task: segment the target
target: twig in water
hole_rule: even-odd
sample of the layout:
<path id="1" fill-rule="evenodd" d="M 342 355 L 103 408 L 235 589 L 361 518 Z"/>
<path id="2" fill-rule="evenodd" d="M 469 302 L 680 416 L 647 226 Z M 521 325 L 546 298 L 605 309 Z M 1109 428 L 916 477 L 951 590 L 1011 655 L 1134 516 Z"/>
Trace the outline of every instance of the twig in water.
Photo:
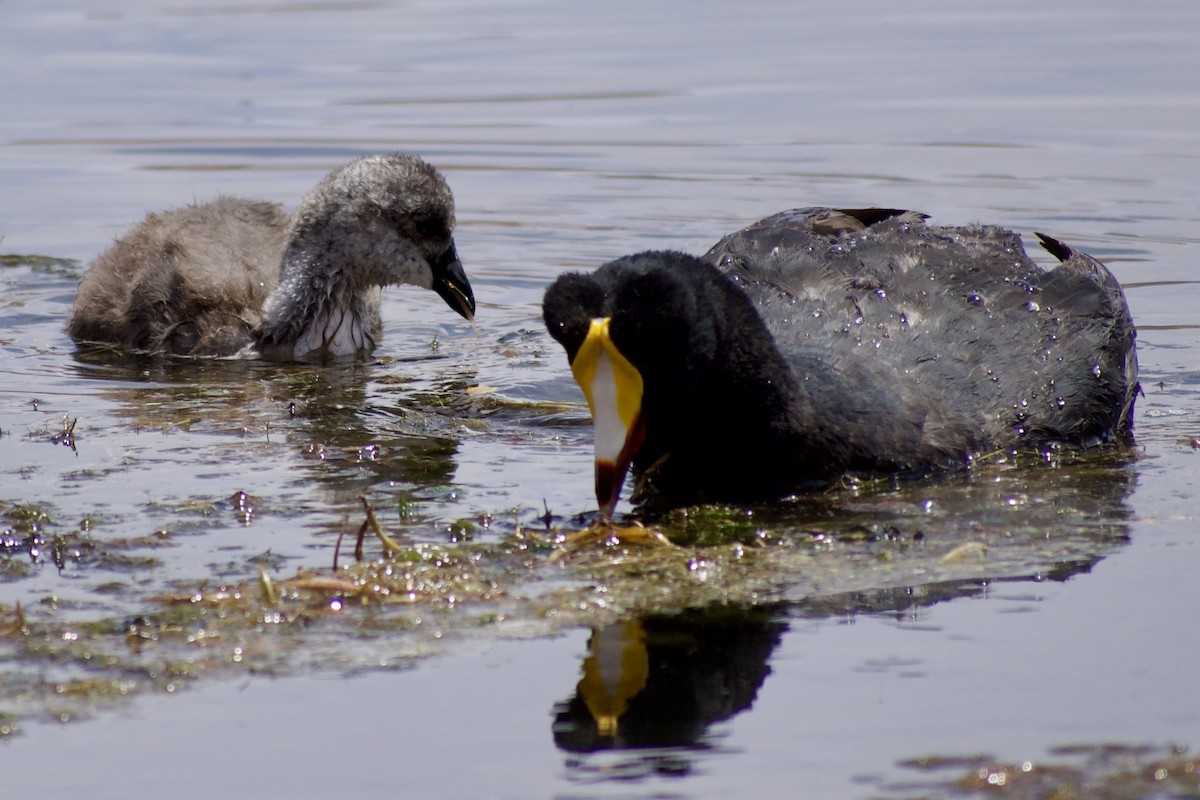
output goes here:
<path id="1" fill-rule="evenodd" d="M 365 497 L 360 495 L 359 498 L 363 505 L 367 517 L 366 522 L 381 541 L 384 547 L 389 553 L 396 554 L 404 552 L 404 548 L 402 547 L 385 534 L 372 509 Z"/>

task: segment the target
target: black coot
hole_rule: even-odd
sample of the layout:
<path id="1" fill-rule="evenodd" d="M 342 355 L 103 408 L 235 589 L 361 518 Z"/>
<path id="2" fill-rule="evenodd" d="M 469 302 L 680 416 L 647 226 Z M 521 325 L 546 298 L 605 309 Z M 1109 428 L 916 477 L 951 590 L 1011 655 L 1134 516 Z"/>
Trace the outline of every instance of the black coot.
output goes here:
<path id="1" fill-rule="evenodd" d="M 999 451 L 1130 442 L 1137 381 L 1135 329 L 1120 285 L 1102 263 L 1040 233 L 1042 245 L 1062 263 L 1047 271 L 1027 257 L 1018 234 L 993 226 L 929 227 L 921 214 L 897 210 L 808 208 L 783 212 L 725 237 L 701 259 L 674 252 L 647 252 L 612 261 L 590 274 L 564 273 L 546 290 L 543 307 L 546 326 L 565 350 L 591 408 L 596 430 L 597 494 L 601 511 L 610 516 L 629 465 L 640 480 L 635 500 L 661 506 L 709 502 L 766 502 L 847 476 L 918 475 L 964 467 L 976 455 Z"/>

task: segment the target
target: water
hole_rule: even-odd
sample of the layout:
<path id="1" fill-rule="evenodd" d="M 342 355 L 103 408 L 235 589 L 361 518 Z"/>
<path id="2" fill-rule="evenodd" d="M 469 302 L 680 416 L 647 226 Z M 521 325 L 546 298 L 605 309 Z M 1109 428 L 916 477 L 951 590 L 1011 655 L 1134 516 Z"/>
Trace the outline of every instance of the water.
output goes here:
<path id="1" fill-rule="evenodd" d="M 899 764 L 915 757 L 985 753 L 1018 763 L 1068 760 L 1054 749 L 1080 742 L 1200 746 L 1200 710 L 1194 698 L 1196 541 L 1197 289 L 1192 267 L 1200 236 L 1200 15 L 1191 2 L 955 4 L 937 1 L 784 8 L 778 4 L 331 3 L 181 4 L 135 0 L 107 7 L 78 3 L 0 5 L 7 59 L 0 152 L 0 252 L 17 255 L 0 266 L 0 509 L 9 532 L 25 530 L 13 509 L 44 509 L 43 536 L 62 550 L 34 558 L 23 540 L 6 549 L 0 581 L 0 711 L 17 714 L 21 733 L 0 743 L 6 796 L 321 797 L 348 789 L 445 797 L 769 796 L 860 797 L 897 794 L 932 777 Z M 365 494 L 386 526 L 412 544 L 444 546 L 470 521 L 476 545 L 493 548 L 549 511 L 563 524 L 592 508 L 590 433 L 560 350 L 540 332 L 540 292 L 553 275 L 649 247 L 703 252 L 722 234 L 782 208 L 816 205 L 915 207 L 950 225 L 978 219 L 1057 236 L 1106 260 L 1125 285 L 1138 326 L 1143 385 L 1133 460 L 1020 471 L 800 509 L 801 528 L 898 528 L 901 539 L 792 549 L 794 517 L 764 522 L 778 565 L 734 586 L 728 548 L 713 549 L 695 597 L 736 601 L 729 624 L 655 616 L 651 597 L 632 601 L 659 668 L 628 715 L 672 722 L 668 747 L 587 751 L 585 725 L 570 714 L 593 624 L 621 624 L 592 586 L 538 551 L 517 566 L 496 555 L 476 567 L 518 573 L 508 596 L 369 615 L 314 616 L 308 626 L 207 627 L 209 642 L 127 644 L 119 626 L 162 611 L 163 597 L 232 582 L 253 587 L 261 564 L 279 581 L 303 569 L 328 571 L 337 534 L 357 530 Z M 416 290 L 388 290 L 383 344 L 372 364 L 322 370 L 263 364 L 120 363 L 79 357 L 61 329 L 81 266 L 144 212 L 228 192 L 293 203 L 325 172 L 359 153 L 416 151 L 444 170 L 458 200 L 458 246 L 480 302 L 474 329 Z M 18 600 L 30 618 L 96 643 L 97 658 L 37 656 L 11 629 Z M 93 704 L 55 700 L 92 678 L 132 692 Z M 943 562 L 940 555 L 967 541 L 989 548 Z M 642 583 L 601 572 L 601 585 L 642 591 Z M 558 595 L 587 608 L 569 615 Z M 73 419 L 74 450 L 60 437 Z"/>

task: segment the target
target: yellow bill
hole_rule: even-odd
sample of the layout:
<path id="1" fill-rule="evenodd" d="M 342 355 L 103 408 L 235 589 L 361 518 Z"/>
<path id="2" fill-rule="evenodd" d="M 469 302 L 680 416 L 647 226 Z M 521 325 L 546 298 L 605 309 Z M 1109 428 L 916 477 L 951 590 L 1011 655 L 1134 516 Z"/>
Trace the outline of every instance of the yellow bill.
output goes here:
<path id="1" fill-rule="evenodd" d="M 640 373 L 616 347 L 609 335 L 610 318 L 593 318 L 587 335 L 572 363 L 573 374 L 584 393 L 594 422 L 595 438 L 596 491 L 601 514 L 611 518 L 627 471 L 634 455 L 645 439 L 641 419 L 643 383 Z"/>

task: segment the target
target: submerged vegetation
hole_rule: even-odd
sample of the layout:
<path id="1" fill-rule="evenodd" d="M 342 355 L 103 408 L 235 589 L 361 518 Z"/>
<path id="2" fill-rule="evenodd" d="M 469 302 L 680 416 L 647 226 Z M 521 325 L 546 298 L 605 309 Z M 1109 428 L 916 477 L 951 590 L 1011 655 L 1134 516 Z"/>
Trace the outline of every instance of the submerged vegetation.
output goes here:
<path id="1" fill-rule="evenodd" d="M 1184 749 L 1116 744 L 1081 744 L 1053 748 L 1044 760 L 1009 763 L 987 756 L 933 756 L 914 759 L 901 765 L 925 774 L 930 779 L 896 794 L 901 797 L 919 797 L 1002 798 L 1016 800 L 1131 800 L 1135 798 L 1200 798 L 1200 758 Z"/>
<path id="2" fill-rule="evenodd" d="M 242 492 L 212 502 L 194 498 L 171 507 L 175 529 L 124 538 L 113 534 L 99 512 L 72 526 L 58 524 L 52 503 L 5 504 L 0 576 L 18 581 L 41 569 L 106 576 L 90 600 L 54 595 L 0 607 L 0 709 L 9 736 L 25 717 L 71 720 L 145 691 L 174 692 L 197 678 L 250 672 L 283 675 L 314 669 L 354 671 L 391 665 L 443 651 L 464 637 L 547 635 L 565 628 L 600 627 L 625 619 L 682 612 L 688 609 L 778 607 L 778 613 L 816 615 L 892 611 L 978 590 L 992 580 L 1070 576 L 1124 542 L 1123 528 L 1090 509 L 1074 509 L 1072 525 L 1062 525 L 1063 509 L 1048 496 L 1043 509 L 1059 527 L 1048 537 L 1038 510 L 992 520 L 976 514 L 965 531 L 951 500 L 971 505 L 985 496 L 1015 497 L 1046 468 L 1010 467 L 942 489 L 931 502 L 928 486 L 864 494 L 850 490 L 771 510 L 707 507 L 682 510 L 647 524 L 613 528 L 581 542 L 578 531 L 586 520 L 559 518 L 548 508 L 522 516 L 503 513 L 442 524 L 436 542 L 418 505 L 405 496 L 393 503 L 397 523 L 388 529 L 366 497 L 358 497 L 358 523 L 346 520 L 331 546 L 328 567 L 292 567 L 267 551 L 190 579 L 133 583 L 123 576 L 154 574 L 159 563 L 154 551 L 173 542 L 193 524 L 229 516 L 246 525 L 268 501 Z M 1123 462 L 1115 458 L 1104 464 L 1085 462 L 1055 472 L 1058 493 L 1122 480 Z M 106 612 L 100 597 L 109 597 L 122 612 Z"/>

